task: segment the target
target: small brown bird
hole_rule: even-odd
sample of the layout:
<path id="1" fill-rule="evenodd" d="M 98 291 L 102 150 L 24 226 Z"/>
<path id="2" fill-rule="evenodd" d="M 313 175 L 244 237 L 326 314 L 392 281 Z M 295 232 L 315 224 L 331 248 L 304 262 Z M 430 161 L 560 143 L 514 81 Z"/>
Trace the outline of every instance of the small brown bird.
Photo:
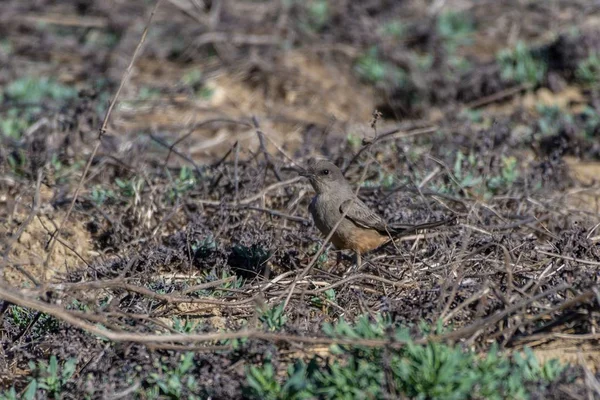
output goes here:
<path id="1" fill-rule="evenodd" d="M 338 167 L 326 160 L 310 161 L 308 168 L 299 174 L 308 178 L 316 193 L 309 207 L 310 212 L 317 227 L 323 235 L 327 236 L 342 217 L 344 212 L 348 211 L 332 236 L 331 241 L 337 249 L 349 249 L 354 251 L 356 255 L 356 267 L 359 268 L 361 264 L 361 254 L 375 249 L 391 241 L 394 237 L 421 229 L 432 228 L 451 222 L 454 218 L 436 222 L 414 225 L 389 226 L 381 217 L 355 196 L 355 192 Z"/>

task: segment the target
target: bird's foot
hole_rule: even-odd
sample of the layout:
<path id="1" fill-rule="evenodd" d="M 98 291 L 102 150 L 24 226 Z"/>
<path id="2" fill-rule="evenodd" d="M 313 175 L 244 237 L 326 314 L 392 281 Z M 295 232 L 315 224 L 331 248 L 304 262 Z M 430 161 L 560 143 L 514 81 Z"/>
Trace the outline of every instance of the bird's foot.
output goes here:
<path id="1" fill-rule="evenodd" d="M 345 278 L 359 271 L 362 265 L 362 258 L 360 254 L 361 253 L 356 253 L 355 256 L 355 263 L 347 270 L 343 276 L 343 278 Z"/>
<path id="2" fill-rule="evenodd" d="M 344 262 L 349 259 L 351 258 L 342 251 L 337 250 L 339 251 L 336 251 L 336 261 L 334 265 L 330 267 L 329 271 L 327 272 L 332 272 L 337 271 L 340 267 L 340 266 L 344 267 Z"/>

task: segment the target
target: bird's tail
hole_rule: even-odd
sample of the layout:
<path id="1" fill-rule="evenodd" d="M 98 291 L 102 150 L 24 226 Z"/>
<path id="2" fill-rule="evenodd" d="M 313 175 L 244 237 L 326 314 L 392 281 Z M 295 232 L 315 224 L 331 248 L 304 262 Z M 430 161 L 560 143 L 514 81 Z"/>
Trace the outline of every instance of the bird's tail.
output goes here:
<path id="1" fill-rule="evenodd" d="M 452 223 L 456 220 L 456 216 L 444 219 L 444 220 L 412 225 L 407 224 L 405 225 L 395 225 L 391 226 L 392 230 L 390 233 L 394 236 L 401 236 L 413 233 L 419 230 L 425 229 L 429 229 L 444 225 L 448 225 Z"/>

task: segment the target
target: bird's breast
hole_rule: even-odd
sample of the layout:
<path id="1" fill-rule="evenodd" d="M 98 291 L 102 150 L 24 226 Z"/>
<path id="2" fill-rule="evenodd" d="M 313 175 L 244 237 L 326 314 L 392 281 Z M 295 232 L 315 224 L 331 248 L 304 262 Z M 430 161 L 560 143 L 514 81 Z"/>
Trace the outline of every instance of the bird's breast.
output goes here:
<path id="1" fill-rule="evenodd" d="M 319 194 L 314 197 L 309 207 L 311 213 L 316 226 L 323 234 L 327 235 L 336 223 L 340 216 L 339 209 L 336 209 L 334 200 L 330 199 L 322 194 Z"/>

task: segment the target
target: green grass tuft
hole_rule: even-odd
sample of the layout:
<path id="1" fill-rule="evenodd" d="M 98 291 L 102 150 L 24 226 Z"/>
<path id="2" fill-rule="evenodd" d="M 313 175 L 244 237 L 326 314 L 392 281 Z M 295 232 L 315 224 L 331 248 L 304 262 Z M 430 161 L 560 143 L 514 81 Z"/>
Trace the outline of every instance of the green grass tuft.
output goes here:
<path id="1" fill-rule="evenodd" d="M 539 84 L 544 78 L 548 68 L 546 63 L 542 60 L 533 56 L 531 51 L 524 42 L 519 41 L 513 49 L 505 49 L 500 51 L 496 57 L 501 69 L 501 75 L 504 80 L 520 83 L 527 83 L 533 85 Z"/>
<path id="2" fill-rule="evenodd" d="M 321 360 L 314 358 L 307 362 L 299 360 L 289 368 L 285 377 L 280 380 L 271 361 L 267 360 L 260 366 L 249 366 L 245 395 L 254 399 L 302 399 L 320 398 L 343 399 L 359 398 L 366 399 L 382 399 L 390 395 L 390 387 L 396 396 L 420 399 L 528 399 L 527 383 L 546 385 L 559 378 L 565 368 L 555 360 L 541 365 L 530 350 L 512 355 L 500 353 L 497 346 L 493 346 L 484 358 L 473 351 L 437 342 L 417 344 L 411 340 L 407 329 L 393 326 L 390 321 L 380 316 L 373 320 L 364 315 L 353 326 L 341 319 L 336 325 L 326 325 L 323 330 L 331 337 L 349 339 L 373 339 L 394 338 L 396 342 L 403 342 L 405 346 L 397 350 L 363 346 L 333 346 L 332 350 L 341 357 L 331 360 Z"/>

